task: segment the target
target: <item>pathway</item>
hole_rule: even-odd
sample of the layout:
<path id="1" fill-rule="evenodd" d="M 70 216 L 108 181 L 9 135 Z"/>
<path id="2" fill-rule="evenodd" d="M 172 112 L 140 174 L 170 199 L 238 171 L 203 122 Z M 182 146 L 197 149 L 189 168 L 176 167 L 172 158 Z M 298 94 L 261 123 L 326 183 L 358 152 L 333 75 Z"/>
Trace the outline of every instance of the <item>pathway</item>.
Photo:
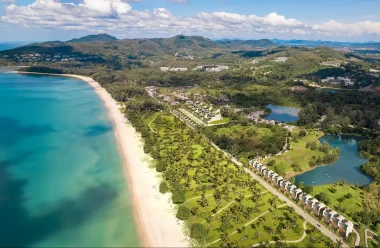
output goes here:
<path id="1" fill-rule="evenodd" d="M 306 231 L 307 229 L 306 224 L 307 226 L 307 221 L 306 221 L 303 223 L 304 227 L 304 232 L 301 238 L 297 240 L 288 241 L 286 240 L 279 240 L 280 242 L 289 243 L 297 243 L 302 241 L 306 238 L 307 234 Z M 267 242 L 267 244 L 271 244 L 279 242 L 277 241 L 269 241 L 271 242 Z M 261 243 L 257 243 L 259 244 L 252 245 L 251 247 L 257 247 L 261 245 Z"/>
<path id="2" fill-rule="evenodd" d="M 368 239 L 370 239 L 377 244 L 377 243 L 373 238 L 369 237 L 368 233 L 370 233 L 375 236 L 377 236 L 377 234 L 366 228 L 365 229 L 365 243 L 366 247 L 370 247 L 368 245 Z"/>
<path id="3" fill-rule="evenodd" d="M 183 203 L 183 204 L 193 200 L 201 198 L 203 196 L 197 196 L 192 198 L 191 198 L 187 200 L 184 202 Z M 212 194 L 209 194 L 205 195 L 205 197 L 208 197 L 214 195 Z"/>
<path id="4" fill-rule="evenodd" d="M 218 214 L 227 208 L 234 203 L 235 203 L 235 200 L 232 201 L 217 212 L 211 216 L 214 216 Z M 265 190 L 267 191 L 260 192 L 261 195 L 266 193 L 269 191 Z M 247 198 L 251 196 L 252 195 L 246 195 L 245 198 Z"/>
<path id="5" fill-rule="evenodd" d="M 154 119 L 150 121 L 148 125 L 150 129 L 152 132 L 157 134 L 158 132 L 155 131 L 151 126 L 152 123 L 157 119 L 159 115 L 156 115 L 158 116 L 154 118 Z"/>
<path id="6" fill-rule="evenodd" d="M 246 227 L 257 220 L 261 217 L 269 213 L 270 211 L 268 210 L 264 212 L 263 213 L 256 217 L 252 220 L 243 225 L 245 227 Z M 222 239 L 218 239 L 206 245 L 207 248 L 209 246 L 220 241 Z M 276 209 L 279 208 L 281 208 L 287 205 L 288 204 L 283 204 L 283 205 L 276 207 Z M 237 231 L 235 231 L 233 232 L 229 235 L 229 237 L 237 233 Z"/>
<path id="7" fill-rule="evenodd" d="M 360 241 L 361 241 L 359 232 L 354 228 L 353 229 L 354 234 L 355 233 L 357 237 L 355 243 L 355 247 L 359 247 L 360 245 Z"/>

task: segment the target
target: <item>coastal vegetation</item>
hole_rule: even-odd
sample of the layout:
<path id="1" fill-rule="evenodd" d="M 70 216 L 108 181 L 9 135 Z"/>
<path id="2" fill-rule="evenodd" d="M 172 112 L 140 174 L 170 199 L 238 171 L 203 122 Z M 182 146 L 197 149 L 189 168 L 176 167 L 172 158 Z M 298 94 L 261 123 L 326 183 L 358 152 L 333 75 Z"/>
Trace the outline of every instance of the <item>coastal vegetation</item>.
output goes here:
<path id="1" fill-rule="evenodd" d="M 172 200 L 177 206 L 177 218 L 185 222 L 186 231 L 193 240 L 195 246 L 212 246 L 241 247 L 258 244 L 268 241 L 278 242 L 287 241 L 295 241 L 304 242 L 305 237 L 309 239 L 309 234 L 304 234 L 304 221 L 290 208 L 283 204 L 275 197 L 266 191 L 258 182 L 254 180 L 241 168 L 230 162 L 228 157 L 221 151 L 211 146 L 201 134 L 189 128 L 185 124 L 165 110 L 161 112 L 138 106 L 147 106 L 140 101 L 127 102 L 126 110 L 128 118 L 141 133 L 144 140 L 144 151 L 151 154 L 156 162 L 156 170 L 161 173 L 163 181 L 160 186 L 160 192 L 165 193 L 170 190 Z M 312 235 L 321 243 L 329 241 L 318 232 Z M 293 246 L 298 246 L 298 242 L 294 242 Z"/>

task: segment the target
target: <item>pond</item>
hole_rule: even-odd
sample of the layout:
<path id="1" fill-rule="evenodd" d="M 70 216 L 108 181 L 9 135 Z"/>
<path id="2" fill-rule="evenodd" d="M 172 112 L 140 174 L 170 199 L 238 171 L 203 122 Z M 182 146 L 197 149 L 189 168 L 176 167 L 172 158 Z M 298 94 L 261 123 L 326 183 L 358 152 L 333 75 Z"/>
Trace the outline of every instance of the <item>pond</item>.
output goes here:
<path id="1" fill-rule="evenodd" d="M 298 120 L 298 115 L 300 111 L 300 109 L 288 107 L 280 106 L 275 106 L 271 104 L 270 104 L 266 106 L 266 108 L 270 108 L 272 110 L 271 114 L 266 117 L 265 119 L 269 120 L 273 120 L 281 122 L 294 122 Z"/>
<path id="2" fill-rule="evenodd" d="M 307 185 L 317 185 L 330 184 L 344 180 L 349 184 L 356 184 L 363 185 L 371 183 L 373 179 L 361 170 L 360 166 L 366 163 L 368 161 L 359 155 L 358 146 L 358 142 L 364 138 L 359 136 L 343 135 L 337 136 L 329 135 L 325 135 L 319 139 L 322 142 L 327 141 L 333 148 L 339 147 L 341 152 L 339 160 L 332 164 L 327 166 L 321 166 L 309 171 L 295 177 L 296 181 L 296 185 L 300 181 Z"/>

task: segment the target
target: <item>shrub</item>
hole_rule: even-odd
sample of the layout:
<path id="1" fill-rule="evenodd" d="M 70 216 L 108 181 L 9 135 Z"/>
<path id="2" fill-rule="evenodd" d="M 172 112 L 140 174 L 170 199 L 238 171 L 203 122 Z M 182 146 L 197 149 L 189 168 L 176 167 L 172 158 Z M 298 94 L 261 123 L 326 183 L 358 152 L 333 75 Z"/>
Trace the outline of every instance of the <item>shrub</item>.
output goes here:
<path id="1" fill-rule="evenodd" d="M 192 225 L 190 231 L 190 236 L 191 238 L 200 239 L 204 237 L 205 237 L 208 232 L 208 231 L 202 224 L 196 223 Z"/>
<path id="2" fill-rule="evenodd" d="M 304 193 L 310 194 L 313 190 L 313 186 L 309 185 L 307 185 L 302 189 Z"/>
<path id="3" fill-rule="evenodd" d="M 325 192 L 322 192 L 318 194 L 314 197 L 317 199 L 320 201 L 321 201 L 328 205 L 330 204 L 330 200 L 328 196 Z"/>
<path id="4" fill-rule="evenodd" d="M 332 187 L 328 189 L 330 190 L 329 191 L 332 193 L 336 193 L 337 191 L 337 189 Z"/>
<path id="5" fill-rule="evenodd" d="M 159 187 L 159 192 L 163 194 L 167 193 L 169 189 L 169 188 L 166 182 L 162 182 Z"/>
<path id="6" fill-rule="evenodd" d="M 165 163 L 161 162 L 159 162 L 156 166 L 156 171 L 159 172 L 164 172 L 166 170 L 167 166 Z"/>
<path id="7" fill-rule="evenodd" d="M 353 197 L 352 193 L 347 193 L 345 196 L 345 198 L 349 199 Z"/>
<path id="8" fill-rule="evenodd" d="M 300 132 L 299 130 L 299 136 L 302 137 L 306 136 L 307 132 L 305 130 L 301 130 Z"/>
<path id="9" fill-rule="evenodd" d="M 277 162 L 275 160 L 272 160 L 268 162 L 267 164 L 268 166 L 272 166 Z"/>
<path id="10" fill-rule="evenodd" d="M 183 190 L 179 191 L 173 191 L 172 194 L 172 200 L 174 204 L 182 204 L 185 200 L 185 191 L 181 191 Z"/>
<path id="11" fill-rule="evenodd" d="M 184 206 L 180 206 L 177 212 L 176 217 L 180 220 L 188 220 L 190 218 L 190 214 L 191 214 L 189 209 L 188 208 Z"/>

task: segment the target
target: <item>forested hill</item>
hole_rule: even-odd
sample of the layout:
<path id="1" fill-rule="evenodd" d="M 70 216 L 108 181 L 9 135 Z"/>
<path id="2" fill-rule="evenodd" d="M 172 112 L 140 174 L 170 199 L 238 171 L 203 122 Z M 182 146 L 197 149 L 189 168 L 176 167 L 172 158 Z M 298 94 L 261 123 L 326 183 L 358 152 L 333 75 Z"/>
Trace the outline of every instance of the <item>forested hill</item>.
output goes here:
<path id="1" fill-rule="evenodd" d="M 253 47 L 264 48 L 275 47 L 276 45 L 274 42 L 268 39 L 250 40 L 235 40 L 225 39 L 221 40 L 215 41 L 222 45 L 233 48 L 237 47 L 240 48 L 244 47 L 246 48 Z"/>
<path id="2" fill-rule="evenodd" d="M 100 34 L 96 35 L 90 35 L 75 39 L 72 39 L 66 42 L 88 42 L 105 41 L 114 41 L 119 40 L 115 37 L 107 34 Z"/>
<path id="3" fill-rule="evenodd" d="M 266 40 L 234 41 L 222 41 L 216 42 L 200 36 L 188 36 L 180 35 L 170 38 L 136 39 L 127 39 L 117 40 L 115 37 L 105 34 L 87 36 L 77 39 L 73 39 L 66 42 L 54 41 L 50 42 L 36 43 L 28 45 L 2 52 L 2 54 L 25 54 L 38 53 L 54 55 L 55 54 L 80 55 L 98 55 L 104 57 L 125 57 L 131 59 L 142 59 L 160 55 L 160 58 L 169 57 L 201 58 L 211 57 L 216 54 L 225 53 L 234 50 L 259 50 L 273 45 L 272 41 Z"/>

